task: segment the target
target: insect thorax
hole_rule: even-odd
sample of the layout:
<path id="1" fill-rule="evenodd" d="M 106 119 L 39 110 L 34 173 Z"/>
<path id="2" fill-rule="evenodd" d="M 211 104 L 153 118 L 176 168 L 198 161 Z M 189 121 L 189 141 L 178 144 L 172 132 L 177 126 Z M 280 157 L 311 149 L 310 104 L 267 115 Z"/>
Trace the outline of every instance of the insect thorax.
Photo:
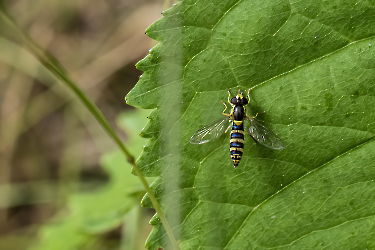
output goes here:
<path id="1" fill-rule="evenodd" d="M 245 110 L 244 106 L 240 105 L 236 105 L 233 109 L 233 117 L 234 121 L 243 121 L 245 117 Z"/>

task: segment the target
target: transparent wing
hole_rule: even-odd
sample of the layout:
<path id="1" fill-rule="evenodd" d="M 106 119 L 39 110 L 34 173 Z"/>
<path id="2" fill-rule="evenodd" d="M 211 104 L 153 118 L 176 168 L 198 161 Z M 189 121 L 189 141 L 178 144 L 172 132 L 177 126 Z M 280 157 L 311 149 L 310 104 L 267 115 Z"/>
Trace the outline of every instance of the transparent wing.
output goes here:
<path id="1" fill-rule="evenodd" d="M 281 150 L 285 147 L 281 139 L 274 133 L 258 122 L 258 121 L 251 117 L 247 117 L 247 118 L 250 122 L 250 129 L 249 127 L 250 136 L 257 142 L 264 146 L 272 149 Z"/>
<path id="2" fill-rule="evenodd" d="M 190 143 L 195 144 L 201 144 L 206 143 L 219 137 L 223 134 L 226 128 L 225 128 L 228 123 L 229 118 L 230 117 L 226 116 L 222 118 L 204 127 L 203 127 L 194 133 L 190 139 Z"/>

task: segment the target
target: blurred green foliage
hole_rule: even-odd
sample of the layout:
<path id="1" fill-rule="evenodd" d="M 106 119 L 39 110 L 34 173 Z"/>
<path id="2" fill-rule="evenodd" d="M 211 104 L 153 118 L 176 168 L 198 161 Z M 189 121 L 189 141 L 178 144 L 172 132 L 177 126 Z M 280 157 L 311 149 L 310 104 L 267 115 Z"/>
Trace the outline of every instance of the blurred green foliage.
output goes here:
<path id="1" fill-rule="evenodd" d="M 131 218 L 128 218 L 130 225 L 127 225 L 128 221 L 124 219 L 124 215 L 139 205 L 140 200 L 145 193 L 144 189 L 138 178 L 130 174 L 131 166 L 126 160 L 125 156 L 119 151 L 106 154 L 102 158 L 102 165 L 109 178 L 109 182 L 104 186 L 89 192 L 72 195 L 69 199 L 67 211 L 63 211 L 52 222 L 45 226 L 41 231 L 40 244 L 30 249 L 101 249 L 107 244 L 111 245 L 110 241 L 103 239 L 103 234 L 119 227 L 124 224 L 128 230 L 124 231 L 121 247 L 125 250 L 125 245 L 131 246 L 135 250 L 134 242 L 143 245 L 134 235 L 140 231 L 142 224 L 131 221 Z M 139 154 L 145 140 L 138 136 L 141 126 L 146 122 L 147 111 L 136 110 L 122 113 L 119 118 L 119 123 L 128 136 L 128 143 L 132 146 L 132 150 L 135 155 Z M 114 246 L 116 250 L 119 247 L 117 242 Z M 109 245 L 104 249 L 112 249 Z"/>
<path id="2" fill-rule="evenodd" d="M 134 66 L 135 62 L 144 56 L 151 45 L 143 30 L 161 14 L 161 3 L 157 1 L 122 1 L 110 2 L 98 0 L 93 7 L 90 1 L 38 1 L 2 1 L 0 5 L 0 184 L 0 249 L 25 249 L 30 246 L 34 248 L 63 249 L 81 248 L 102 249 L 142 249 L 150 227 L 147 223 L 150 217 L 150 209 L 140 209 L 139 202 L 145 191 L 138 178 L 131 175 L 131 169 L 121 153 L 114 151 L 113 139 L 125 152 L 122 141 L 130 141 L 128 149 L 136 158 L 144 141 L 138 137 L 147 112 L 126 113 L 127 118 L 121 118 L 119 123 L 124 123 L 123 129 L 112 127 L 120 113 L 129 108 L 122 99 L 138 78 L 139 73 Z M 53 216 L 53 223 L 47 222 Z M 89 113 L 97 117 L 97 122 Z M 106 135 L 100 126 L 105 127 Z"/>

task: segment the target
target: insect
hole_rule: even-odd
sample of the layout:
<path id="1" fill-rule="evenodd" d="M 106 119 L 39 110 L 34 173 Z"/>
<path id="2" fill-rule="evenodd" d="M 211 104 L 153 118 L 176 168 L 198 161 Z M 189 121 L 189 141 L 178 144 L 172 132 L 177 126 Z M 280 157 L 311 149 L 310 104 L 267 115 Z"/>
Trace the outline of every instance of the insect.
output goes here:
<path id="1" fill-rule="evenodd" d="M 209 142 L 219 137 L 231 127 L 230 144 L 230 152 L 232 161 L 235 168 L 237 167 L 240 162 L 243 153 L 245 133 L 244 130 L 244 122 L 245 120 L 249 121 L 250 125 L 249 129 L 250 135 L 255 141 L 264 146 L 273 149 L 280 150 L 284 148 L 284 145 L 282 141 L 278 136 L 261 124 L 254 117 L 246 115 L 246 106 L 250 99 L 249 95 L 250 89 L 248 93 L 247 98 L 243 96 L 243 94 L 239 89 L 237 95 L 230 99 L 231 95 L 230 91 L 228 89 L 228 101 L 232 107 L 230 113 L 226 114 L 227 105 L 222 101 L 225 107 L 222 113 L 225 116 L 203 127 L 194 133 L 190 139 L 190 143 L 195 144 L 201 144 Z M 225 129 L 228 124 L 228 121 L 232 123 Z"/>

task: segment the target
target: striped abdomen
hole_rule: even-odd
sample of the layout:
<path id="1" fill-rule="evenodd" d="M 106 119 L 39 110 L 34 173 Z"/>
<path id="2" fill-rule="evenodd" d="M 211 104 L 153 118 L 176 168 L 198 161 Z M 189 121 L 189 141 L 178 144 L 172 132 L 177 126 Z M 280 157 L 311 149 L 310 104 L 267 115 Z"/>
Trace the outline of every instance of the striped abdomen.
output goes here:
<path id="1" fill-rule="evenodd" d="M 244 139 L 244 130 L 243 123 L 240 124 L 240 125 L 236 125 L 233 121 L 230 139 L 230 148 L 231 158 L 233 162 L 235 168 L 237 167 L 241 159 L 243 153 Z"/>

